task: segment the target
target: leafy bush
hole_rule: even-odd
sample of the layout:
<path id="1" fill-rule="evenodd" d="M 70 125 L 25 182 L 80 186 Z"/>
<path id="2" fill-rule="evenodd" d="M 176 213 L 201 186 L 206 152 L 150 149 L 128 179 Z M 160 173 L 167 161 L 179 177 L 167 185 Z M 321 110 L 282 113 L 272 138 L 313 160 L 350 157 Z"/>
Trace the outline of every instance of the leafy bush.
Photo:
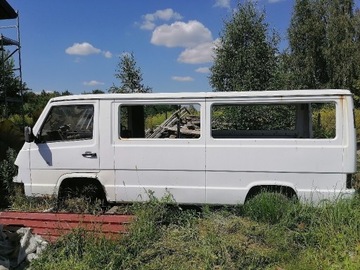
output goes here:
<path id="1" fill-rule="evenodd" d="M 28 126 L 32 126 L 34 125 L 34 121 L 29 115 L 25 115 L 23 116 L 19 114 L 12 114 L 8 119 L 18 127 Z"/>
<path id="2" fill-rule="evenodd" d="M 321 106 L 319 107 L 321 108 L 313 108 L 312 115 L 313 130 L 315 138 L 333 138 L 335 137 L 336 129 L 336 117 L 335 112 L 336 114 L 335 106 L 332 104 L 326 104 Z"/>
<path id="3" fill-rule="evenodd" d="M 23 144 L 23 132 L 20 131 L 18 126 L 17 126 L 12 122 L 9 120 L 0 120 L 0 161 L 1 161 L 7 158 L 7 154 L 8 148 L 13 148 L 16 152 L 20 150 Z"/>
<path id="4" fill-rule="evenodd" d="M 357 139 L 360 140 L 360 109 L 355 109 L 355 121 L 356 131 Z"/>
<path id="5" fill-rule="evenodd" d="M 9 147 L 6 154 L 7 158 L 1 161 L 0 162 L 0 199 L 1 197 L 0 203 L 0 207 L 5 207 L 9 206 L 10 202 L 11 196 L 14 192 L 14 188 L 13 179 L 17 172 L 17 168 L 14 164 L 16 157 L 16 151 L 10 148 Z"/>

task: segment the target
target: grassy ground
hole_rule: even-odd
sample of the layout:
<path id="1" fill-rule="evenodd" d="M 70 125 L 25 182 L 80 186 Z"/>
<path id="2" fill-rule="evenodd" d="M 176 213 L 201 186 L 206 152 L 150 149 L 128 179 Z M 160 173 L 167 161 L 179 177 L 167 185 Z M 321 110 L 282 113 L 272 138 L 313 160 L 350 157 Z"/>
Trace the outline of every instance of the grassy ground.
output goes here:
<path id="1" fill-rule="evenodd" d="M 276 194 L 265 194 L 255 198 L 245 206 L 216 208 L 206 207 L 199 209 L 183 209 L 175 205 L 169 205 L 154 199 L 147 204 L 134 204 L 131 209 L 136 215 L 138 220 L 131 225 L 129 234 L 112 241 L 97 237 L 80 230 L 76 231 L 50 246 L 40 258 L 32 263 L 31 269 L 199 269 L 306 269 L 359 269 L 360 261 L 360 197 L 334 202 L 325 202 L 317 207 L 291 202 Z"/>
<path id="2" fill-rule="evenodd" d="M 360 261 L 360 195 L 350 199 L 333 202 L 324 202 L 316 207 L 309 205 L 292 202 L 279 195 L 270 193 L 256 197 L 244 206 L 214 208 L 208 206 L 184 209 L 174 204 L 168 205 L 169 200 L 159 201 L 154 199 L 147 203 L 127 206 L 120 209 L 121 213 L 134 213 L 138 219 L 132 223 L 128 234 L 111 241 L 77 229 L 55 243 L 51 244 L 41 257 L 31 263 L 31 269 L 38 270 L 55 269 L 208 269 L 271 269 L 275 270 L 348 269 L 359 269 Z M 42 198 L 27 198 L 23 196 L 14 196 L 11 200 L 13 209 L 26 211 L 43 210 L 53 207 L 56 203 L 54 197 Z M 85 201 L 69 201 L 66 209 L 76 212 L 98 213 L 101 209 L 101 204 L 90 204 Z"/>

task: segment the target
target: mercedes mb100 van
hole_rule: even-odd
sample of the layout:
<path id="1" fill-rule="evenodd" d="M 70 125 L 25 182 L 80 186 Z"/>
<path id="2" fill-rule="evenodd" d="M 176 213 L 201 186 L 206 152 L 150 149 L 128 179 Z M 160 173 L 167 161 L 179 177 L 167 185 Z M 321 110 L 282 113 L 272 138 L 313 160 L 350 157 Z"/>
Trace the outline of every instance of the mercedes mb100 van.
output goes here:
<path id="1" fill-rule="evenodd" d="M 119 94 L 79 95 L 57 97 L 50 100 L 32 129 L 26 128 L 24 145 L 17 157 L 18 174 L 13 181 L 23 184 L 26 196 L 51 194 L 62 195 L 68 190 L 80 190 L 89 186 L 96 188 L 99 198 L 111 202 L 131 202 L 149 200 L 149 193 L 158 198 L 170 194 L 178 204 L 241 204 L 262 190 L 278 191 L 302 201 L 319 201 L 325 199 L 333 199 L 353 194 L 352 176 L 356 171 L 356 144 L 352 94 L 346 90 L 293 90 L 289 91 L 263 91 L 239 92 Z"/>

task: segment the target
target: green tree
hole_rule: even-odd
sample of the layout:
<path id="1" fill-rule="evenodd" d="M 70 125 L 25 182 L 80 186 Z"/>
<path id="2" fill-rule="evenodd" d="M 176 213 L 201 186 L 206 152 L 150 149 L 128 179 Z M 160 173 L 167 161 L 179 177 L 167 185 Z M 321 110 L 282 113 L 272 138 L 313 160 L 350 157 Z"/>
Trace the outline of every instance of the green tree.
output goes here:
<path id="1" fill-rule="evenodd" d="M 99 89 L 94 89 L 96 90 L 92 90 L 91 94 L 104 94 L 105 92 Z"/>
<path id="2" fill-rule="evenodd" d="M 215 49 L 215 57 L 213 66 L 211 67 L 210 84 L 215 91 L 239 91 L 262 90 L 271 89 L 271 80 L 274 75 L 276 67 L 276 56 L 278 52 L 277 46 L 279 40 L 278 35 L 274 32 L 270 33 L 268 24 L 265 21 L 265 12 L 259 12 L 255 4 L 251 1 L 247 1 L 243 4 L 238 4 L 237 10 L 229 21 L 225 23 L 224 29 L 220 36 L 220 43 Z"/>
<path id="3" fill-rule="evenodd" d="M 359 95 L 359 89 L 355 89 L 356 83 L 360 78 L 360 55 L 359 51 L 360 47 L 359 32 L 360 31 L 358 23 L 360 13 L 354 13 L 354 2 L 351 0 L 328 0 L 326 4 L 328 8 L 326 16 L 327 28 L 326 26 L 328 40 L 327 43 L 327 47 L 325 51 L 326 57 L 328 61 L 327 70 L 330 79 L 328 84 L 332 88 L 349 88 Z"/>
<path id="4" fill-rule="evenodd" d="M 29 91 L 24 93 L 24 104 L 23 106 L 25 115 L 29 117 L 31 119 L 31 123 L 26 124 L 31 125 L 36 122 L 36 121 L 40 115 L 46 105 L 50 99 L 56 97 L 60 96 L 73 95 L 68 91 L 60 92 L 56 91 L 52 92 L 47 92 L 44 90 L 39 94 L 37 94 L 33 92 Z"/>
<path id="5" fill-rule="evenodd" d="M 274 72 L 270 82 L 270 88 L 271 90 L 275 90 L 296 89 L 295 85 L 296 78 L 292 70 L 291 59 L 291 55 L 289 51 L 285 50 L 277 56 L 276 61 L 277 59 L 276 67 L 274 70 Z"/>
<path id="6" fill-rule="evenodd" d="M 296 0 L 293 14 L 288 32 L 290 49 L 292 71 L 294 75 L 294 83 L 298 89 L 321 88 L 328 80 L 326 62 L 324 52 L 325 47 L 326 49 L 326 34 L 324 20 L 325 11 L 322 4 L 319 0 Z"/>
<path id="7" fill-rule="evenodd" d="M 359 49 L 360 39 L 360 10 L 359 8 L 355 10 L 354 20 L 353 18 L 355 32 L 354 41 L 358 46 Z M 358 74 L 357 78 L 354 78 L 354 82 L 353 91 L 356 96 L 357 96 L 358 100 L 357 100 L 359 104 L 360 90 L 360 77 Z M 354 56 L 355 60 L 354 62 L 360 63 L 360 50 L 357 50 L 355 57 Z M 360 64 L 359 66 L 356 68 L 360 68 Z"/>
<path id="8" fill-rule="evenodd" d="M 18 113 L 21 109 L 21 89 L 26 89 L 26 84 L 21 82 L 20 78 L 16 75 L 14 71 L 15 67 L 14 60 L 10 57 L 9 52 L 3 50 L 0 54 L 0 98 L 1 116 L 5 118 L 14 113 Z"/>
<path id="9" fill-rule="evenodd" d="M 352 90 L 355 95 L 359 96 L 360 88 L 360 50 L 359 52 L 360 44 L 359 34 L 360 28 L 360 13 L 354 9 L 354 0 L 296 0 L 289 30 L 288 31 L 290 49 L 289 47 L 290 55 L 289 62 L 291 67 L 296 88 L 346 88 Z"/>
<path id="10" fill-rule="evenodd" d="M 99 89 L 95 89 L 90 92 L 85 91 L 80 94 L 86 95 L 89 94 L 104 94 L 105 92 Z"/>
<path id="11" fill-rule="evenodd" d="M 133 54 L 124 53 L 120 57 L 120 61 L 118 65 L 118 69 L 116 71 L 115 77 L 120 80 L 121 84 L 119 87 L 115 86 L 115 85 L 110 88 L 109 92 L 116 93 L 145 93 L 152 92 L 152 89 L 149 87 L 144 85 L 142 82 L 143 81 L 141 69 L 138 67 Z"/>

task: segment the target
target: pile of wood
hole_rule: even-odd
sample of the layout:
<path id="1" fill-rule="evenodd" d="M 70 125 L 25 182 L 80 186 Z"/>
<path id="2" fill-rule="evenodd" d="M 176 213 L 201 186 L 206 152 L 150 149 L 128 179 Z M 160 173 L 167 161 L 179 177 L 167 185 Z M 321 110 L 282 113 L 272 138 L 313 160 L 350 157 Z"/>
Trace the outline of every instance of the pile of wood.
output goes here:
<path id="1" fill-rule="evenodd" d="M 182 108 L 173 113 L 173 114 L 154 130 L 146 130 L 146 138 L 200 138 L 200 117 L 196 115 L 191 115 L 191 114 L 186 107 L 182 107 Z"/>

